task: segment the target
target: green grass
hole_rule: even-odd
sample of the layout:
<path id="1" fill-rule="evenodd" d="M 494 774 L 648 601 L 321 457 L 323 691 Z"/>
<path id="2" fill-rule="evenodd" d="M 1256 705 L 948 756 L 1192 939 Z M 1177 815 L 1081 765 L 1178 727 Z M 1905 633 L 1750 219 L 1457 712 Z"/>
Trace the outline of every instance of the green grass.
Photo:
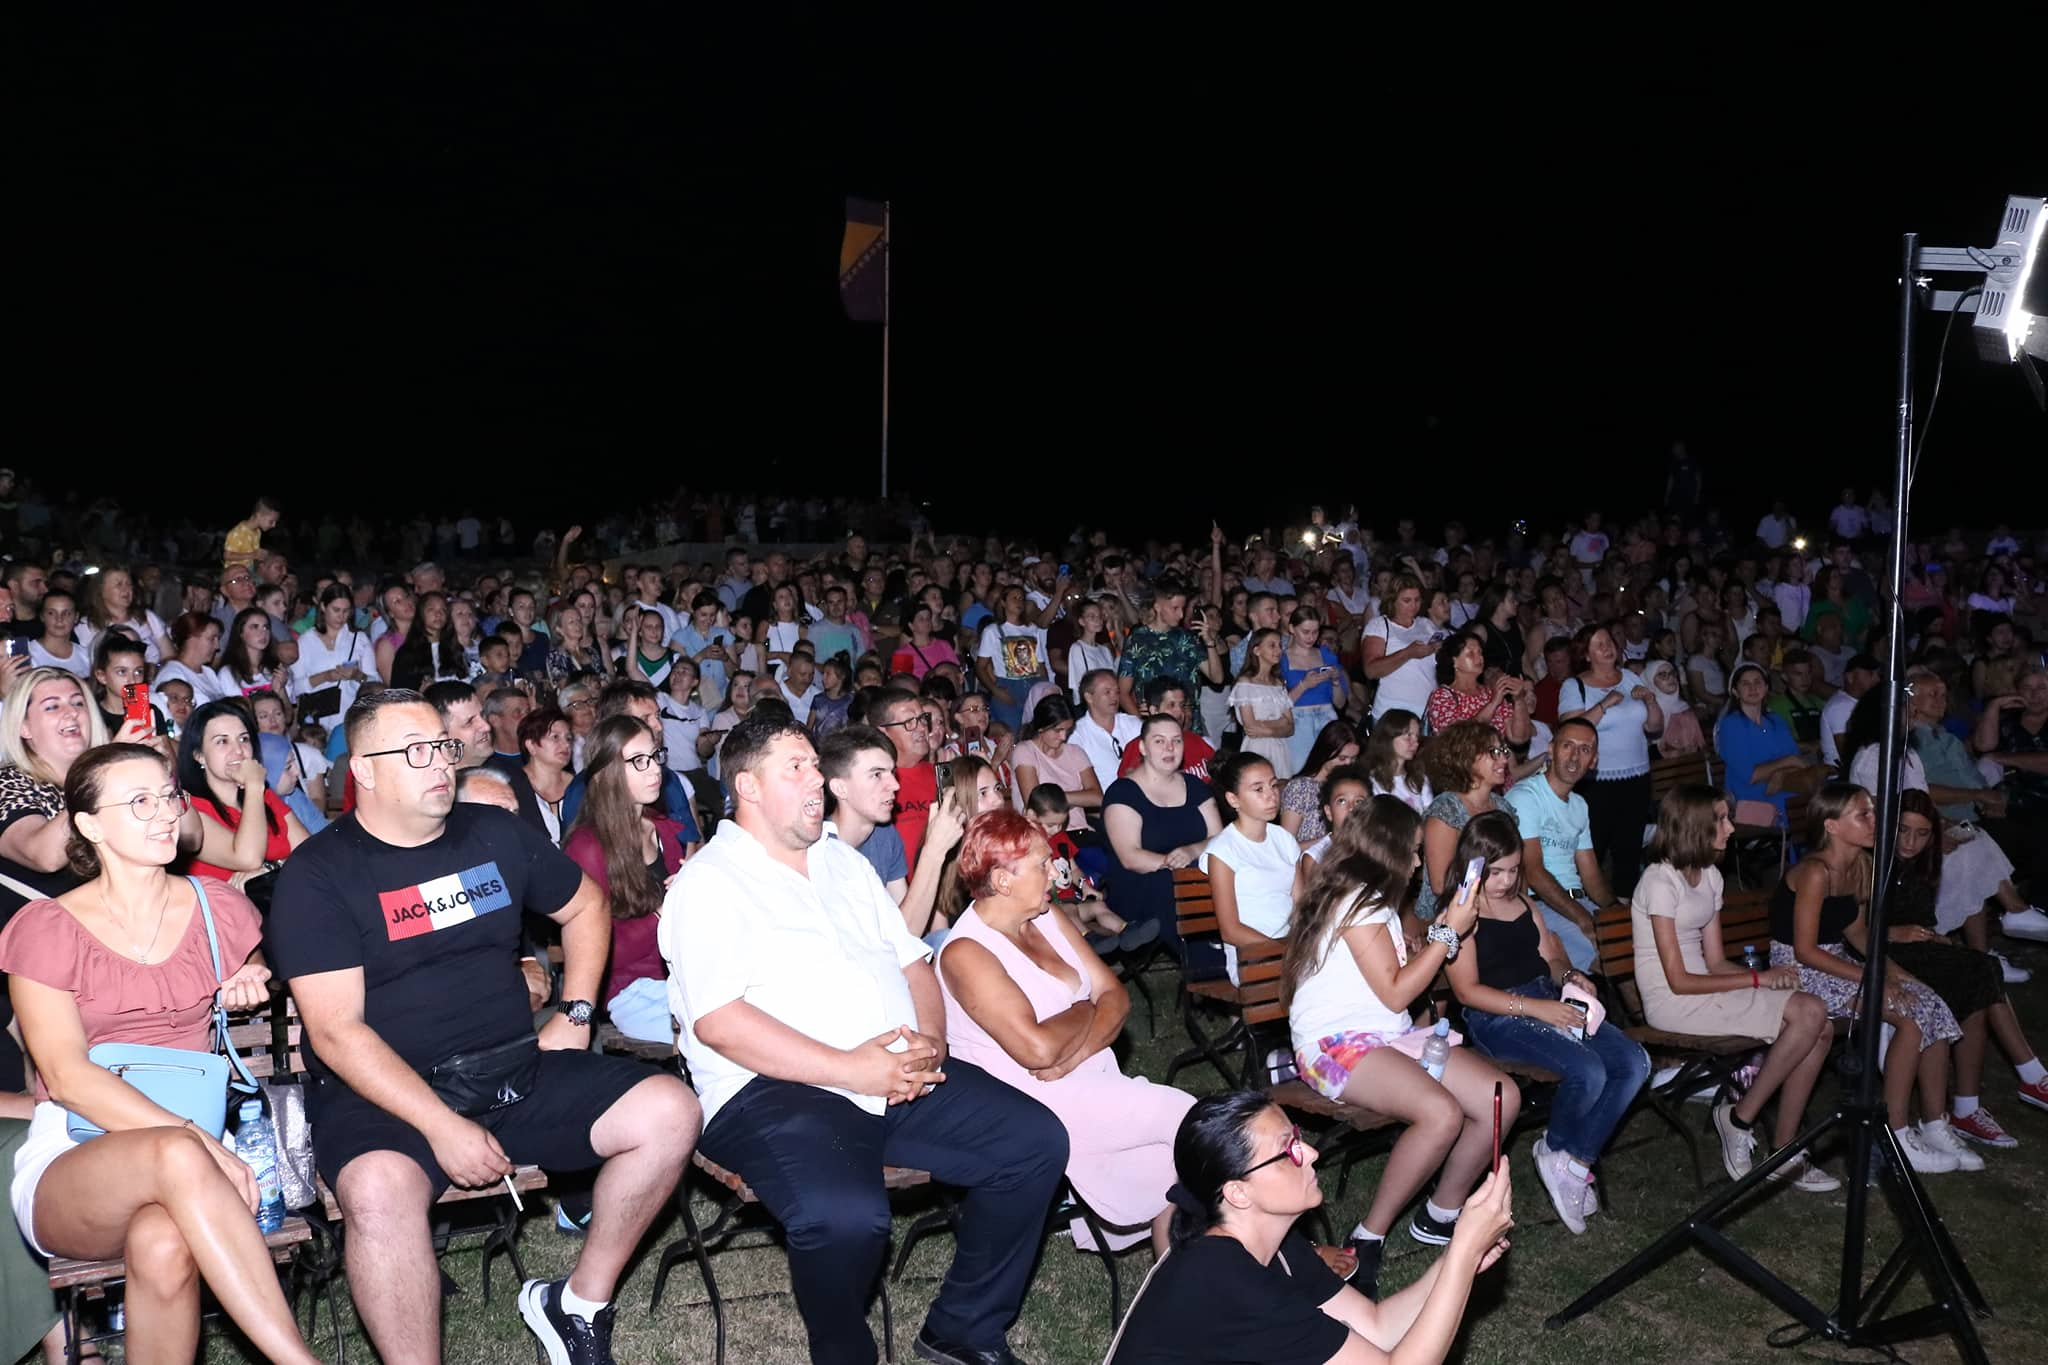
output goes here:
<path id="1" fill-rule="evenodd" d="M 1697 1250 L 1682 1251 L 1617 1298 L 1561 1331 L 1545 1331 L 1541 1322 L 1697 1205 L 1683 1144 L 1651 1113 L 1640 1109 L 1616 1138 L 1623 1151 L 1601 1164 L 1603 1208 L 1582 1237 L 1572 1237 L 1555 1218 L 1526 1157 L 1536 1133 L 1525 1128 L 1513 1141 L 1519 1219 L 1512 1252 L 1476 1289 L 1455 1359 L 1473 1362 L 1750 1361 L 1769 1358 L 1763 1335 L 1787 1318 Z M 2048 1116 L 2012 1098 L 2012 1072 L 1995 1052 L 1987 1064 L 1986 1101 L 2023 1144 L 2014 1152 L 1988 1153 L 1985 1173 L 1931 1176 L 1927 1186 L 1996 1315 L 1978 1326 L 1992 1360 L 2037 1359 L 2048 1327 L 2048 1295 L 2041 1291 L 2038 1230 L 2048 1211 Z M 1065 1236 L 1050 1236 L 1010 1344 L 1033 1365 L 1079 1365 L 1101 1361 L 1109 1339 L 1106 1278 L 1098 1257 L 1077 1254 Z M 1798 1288 L 1826 1304 L 1839 1274 L 1843 1194 L 1815 1197 L 1780 1188 L 1758 1198 L 1727 1226 L 1735 1241 Z M 678 1266 L 658 1317 L 647 1313 L 655 1255 L 676 1233 L 673 1217 L 658 1226 L 620 1292 L 615 1351 L 621 1362 L 709 1362 L 713 1353 L 712 1319 L 694 1265 Z M 764 1295 L 730 1305 L 728 1359 L 734 1365 L 776 1365 L 808 1358 L 781 1251 L 772 1247 L 720 1252 L 713 1262 L 724 1295 Z M 442 1262 L 465 1291 L 446 1303 L 446 1361 L 513 1363 L 532 1358 L 533 1347 L 516 1314 L 509 1263 L 498 1260 L 489 1308 L 478 1297 L 478 1253 L 467 1249 Z M 952 1252 L 951 1237 L 941 1234 L 922 1242 L 894 1293 L 896 1353 L 903 1360 Z M 519 1243 L 530 1275 L 566 1274 L 578 1244 L 553 1230 L 544 1201 L 534 1200 Z M 2015 990 L 2015 1001 L 2032 1036 L 2048 1047 L 2048 952 L 2030 945 L 2012 955 L 2043 976 Z M 1139 1007 L 1127 1066 L 1159 1078 L 1181 1038 L 1165 1017 L 1157 1041 L 1146 1039 Z M 1329 1200 L 1330 1219 L 1340 1233 L 1361 1216 L 1382 1160 L 1357 1165 L 1343 1199 Z M 1435 1253 L 1395 1235 L 1382 1281 L 1390 1291 L 1411 1280 Z M 1898 1237 L 1884 1200 L 1872 1198 L 1865 1274 L 1873 1274 Z M 1703 1105 L 1686 1105 L 1685 1116 L 1699 1131 L 1711 1190 L 1725 1183 Z M 1905 1344 L 1905 1359 L 1934 1362 L 1957 1358 L 1946 1337 Z M 1126 1302 L 1151 1261 L 1142 1247 L 1122 1258 Z M 227 1335 L 215 1334 L 206 1355 L 213 1362 L 250 1360 Z M 1183 1071 L 1179 1081 L 1197 1091 L 1221 1088 L 1212 1069 Z M 1794 1354 L 1810 1359 L 1875 1359 L 1811 1343 Z M 373 1360 L 365 1339 L 352 1333 L 346 1347 L 353 1361 Z M 1917 1278 L 1900 1294 L 1899 1307 L 1929 1298 Z M 1817 1117 L 1837 1093 L 1830 1081 L 1809 1111 Z M 323 1335 L 314 1348 L 331 1360 L 333 1339 Z M 1164 976 L 1154 980 L 1154 997 L 1166 999 Z M 1839 1175 L 1842 1161 L 1822 1155 Z"/>

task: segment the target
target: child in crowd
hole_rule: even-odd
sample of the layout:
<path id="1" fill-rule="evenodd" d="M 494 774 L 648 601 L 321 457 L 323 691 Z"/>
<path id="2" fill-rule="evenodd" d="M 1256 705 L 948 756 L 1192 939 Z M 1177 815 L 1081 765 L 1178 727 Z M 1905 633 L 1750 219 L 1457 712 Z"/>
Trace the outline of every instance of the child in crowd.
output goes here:
<path id="1" fill-rule="evenodd" d="M 1147 920 L 1134 925 L 1115 913 L 1103 896 L 1095 880 L 1082 870 L 1082 851 L 1066 828 L 1071 805 L 1064 790 L 1054 783 L 1040 783 L 1026 798 L 1026 814 L 1046 836 L 1051 852 L 1050 901 L 1084 931 L 1091 946 L 1104 953 L 1129 950 L 1158 938 L 1158 922 Z"/>

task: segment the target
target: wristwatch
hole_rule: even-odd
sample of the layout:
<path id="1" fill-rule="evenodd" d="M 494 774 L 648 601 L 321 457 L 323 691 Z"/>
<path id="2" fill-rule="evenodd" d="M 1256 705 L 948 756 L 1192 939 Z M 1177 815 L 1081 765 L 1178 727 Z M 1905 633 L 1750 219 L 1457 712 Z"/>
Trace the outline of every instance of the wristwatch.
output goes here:
<path id="1" fill-rule="evenodd" d="M 1457 933 L 1447 924 L 1438 922 L 1431 925 L 1425 935 L 1426 941 L 1440 944 L 1446 948 L 1446 962 L 1454 961 L 1461 949 L 1461 943 Z"/>
<path id="2" fill-rule="evenodd" d="M 561 1011 L 571 1023 L 580 1026 L 589 1026 L 594 1014 L 594 1005 L 588 1000 L 574 1000 L 562 1002 Z"/>

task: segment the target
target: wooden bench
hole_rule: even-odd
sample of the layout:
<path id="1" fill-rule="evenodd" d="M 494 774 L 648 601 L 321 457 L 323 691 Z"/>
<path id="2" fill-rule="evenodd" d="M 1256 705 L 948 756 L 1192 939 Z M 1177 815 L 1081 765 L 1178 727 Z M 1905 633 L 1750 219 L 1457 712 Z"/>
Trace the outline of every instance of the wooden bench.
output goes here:
<path id="1" fill-rule="evenodd" d="M 1252 1085 L 1259 1060 L 1248 1047 L 1242 1013 L 1245 998 L 1227 976 L 1198 976 L 1189 968 L 1190 946 L 1221 943 L 1210 878 L 1196 865 L 1173 870 L 1173 886 L 1178 934 L 1183 944 L 1180 962 L 1182 1017 L 1191 1045 L 1169 1061 L 1164 1082 L 1171 1084 L 1180 1069 L 1203 1060 L 1214 1066 L 1226 1085 Z M 1202 1027 L 1200 1015 L 1205 1009 L 1234 1016 L 1227 1029 L 1213 1035 Z M 1247 1055 L 1233 1068 L 1233 1055 L 1243 1049 Z"/>
<path id="2" fill-rule="evenodd" d="M 1694 1035 L 1650 1027 L 1643 1018 L 1640 993 L 1636 985 L 1632 911 L 1623 904 L 1602 911 L 1596 923 L 1602 976 L 1606 979 L 1610 1020 L 1622 1024 L 1626 1035 L 1646 1048 L 1654 1061 L 1679 1067 L 1675 1076 L 1661 1086 L 1647 1086 L 1644 1094 L 1655 1112 L 1685 1141 L 1697 1188 L 1705 1188 L 1697 1137 L 1683 1121 L 1680 1106 L 1696 1091 L 1711 1086 L 1718 1096 L 1729 1092 L 1734 1073 L 1751 1053 L 1768 1046 L 1763 1040 L 1748 1037 Z M 1770 934 L 1766 892 L 1738 891 L 1726 893 L 1720 915 L 1724 950 L 1738 962 L 1744 945 L 1758 945 L 1767 956 Z"/>
<path id="3" fill-rule="evenodd" d="M 720 1190 L 718 1214 L 708 1226 L 700 1226 L 691 1203 L 688 1179 L 679 1184 L 676 1200 L 685 1233 L 664 1249 L 659 1259 L 649 1308 L 650 1316 L 658 1310 L 669 1274 L 675 1265 L 686 1258 L 696 1260 L 715 1322 L 717 1365 L 725 1362 L 727 1333 L 726 1306 L 730 1300 L 719 1290 L 711 1264 L 711 1254 L 743 1230 L 737 1225 L 745 1208 L 758 1205 L 758 1198 L 741 1173 L 725 1168 L 696 1152 L 691 1161 Z M 931 1184 L 930 1173 L 910 1168 L 883 1166 L 881 1175 L 885 1190 L 893 1192 Z M 878 1278 L 883 1320 L 884 1358 L 893 1362 L 893 1312 L 886 1278 Z M 754 1298 L 782 1291 L 766 1291 L 732 1298 Z"/>
<path id="4" fill-rule="evenodd" d="M 1650 771 L 1653 807 L 1661 804 L 1664 797 L 1676 788 L 1689 784 L 1712 784 L 1712 774 L 1708 756 L 1704 751 L 1660 758 L 1651 764 Z"/>

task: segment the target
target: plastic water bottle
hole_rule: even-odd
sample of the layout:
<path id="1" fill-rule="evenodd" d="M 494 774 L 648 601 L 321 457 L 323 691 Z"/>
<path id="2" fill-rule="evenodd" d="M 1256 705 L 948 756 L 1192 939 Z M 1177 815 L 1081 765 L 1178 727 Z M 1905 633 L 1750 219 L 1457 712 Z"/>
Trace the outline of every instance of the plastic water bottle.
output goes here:
<path id="1" fill-rule="evenodd" d="M 1447 1019 L 1439 1019 L 1430 1038 L 1426 1041 L 1420 1058 L 1421 1064 L 1433 1080 L 1442 1080 L 1450 1049 L 1448 1040 L 1449 1024 Z"/>
<path id="2" fill-rule="evenodd" d="M 279 1231 L 286 1216 L 279 1175 L 279 1162 L 273 1125 L 265 1115 L 260 1100 L 246 1100 L 239 1107 L 239 1122 L 234 1135 L 234 1151 L 254 1172 L 259 1194 L 259 1205 L 256 1215 L 258 1226 L 265 1233 Z"/>
<path id="3" fill-rule="evenodd" d="M 1761 971 L 1765 965 L 1760 948 L 1754 943 L 1744 944 L 1742 950 L 1744 966 L 1748 969 L 1754 971 Z"/>

